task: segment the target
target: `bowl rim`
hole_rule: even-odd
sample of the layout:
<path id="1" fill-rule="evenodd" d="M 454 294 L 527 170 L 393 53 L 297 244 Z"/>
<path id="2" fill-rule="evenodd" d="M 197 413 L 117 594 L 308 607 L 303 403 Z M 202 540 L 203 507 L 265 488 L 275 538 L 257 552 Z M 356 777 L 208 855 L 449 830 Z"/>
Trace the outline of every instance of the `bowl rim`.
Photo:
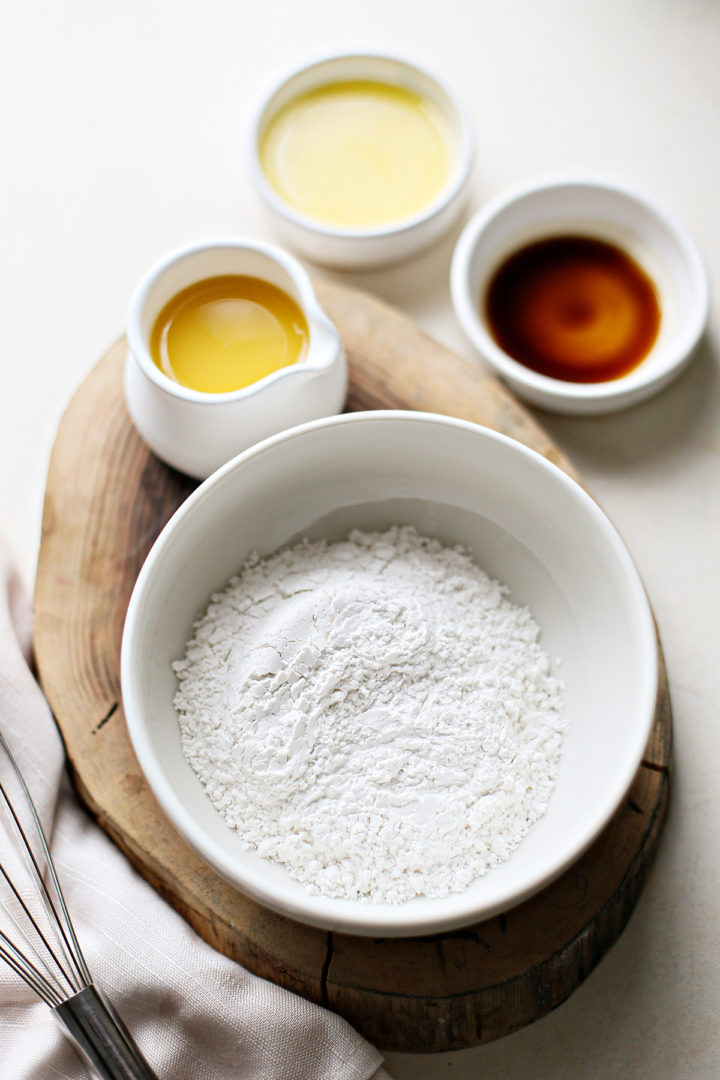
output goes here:
<path id="1" fill-rule="evenodd" d="M 314 53 L 301 62 L 288 67 L 274 78 L 259 95 L 251 111 L 245 144 L 246 163 L 252 180 L 259 194 L 269 208 L 294 227 L 323 238 L 341 241 L 361 242 L 403 237 L 438 219 L 463 192 L 471 176 L 475 156 L 476 140 L 469 113 L 461 97 L 453 86 L 423 61 L 408 54 L 382 49 L 364 48 L 329 50 Z M 333 225 L 305 214 L 285 202 L 268 181 L 261 166 L 258 149 L 266 114 L 274 97 L 287 85 L 305 73 L 334 61 L 353 61 L 371 60 L 384 61 L 418 73 L 435 85 L 454 113 L 460 132 L 456 164 L 448 180 L 436 197 L 423 209 L 398 221 L 376 226 L 347 226 Z"/>
<path id="2" fill-rule="evenodd" d="M 262 240 L 244 237 L 215 237 L 194 242 L 169 252 L 154 263 L 146 272 L 136 286 L 131 298 L 127 318 L 126 334 L 130 356 L 149 380 L 159 389 L 171 396 L 200 406 L 211 407 L 250 399 L 281 379 L 301 378 L 308 372 L 318 372 L 329 369 L 342 351 L 339 333 L 320 306 L 310 276 L 298 259 L 284 249 Z M 333 337 L 336 350 L 318 350 L 312 359 L 310 340 L 306 356 L 298 363 L 271 372 L 245 387 L 225 392 L 210 392 L 200 391 L 173 381 L 154 363 L 144 342 L 141 327 L 143 309 L 152 288 L 172 267 L 200 253 L 229 250 L 261 254 L 278 265 L 296 285 L 301 299 L 299 306 L 307 321 L 310 338 L 314 328 Z M 202 282 L 209 274 L 195 279 Z"/>
<path id="3" fill-rule="evenodd" d="M 678 374 L 689 361 L 706 328 L 709 311 L 709 283 L 706 267 L 696 242 L 674 212 L 654 197 L 625 182 L 600 176 L 569 173 L 543 177 L 516 185 L 490 200 L 469 219 L 455 245 L 450 270 L 450 293 L 456 315 L 467 336 L 491 367 L 514 384 L 540 397 L 557 402 L 608 402 L 636 396 L 637 392 L 663 386 L 672 374 Z M 513 358 L 494 341 L 477 312 L 476 301 L 470 290 L 470 269 L 474 251 L 484 231 L 501 215 L 529 197 L 564 188 L 572 188 L 616 194 L 652 215 L 675 239 L 689 268 L 694 303 L 688 313 L 683 313 L 681 333 L 668 362 L 653 372 L 642 363 L 621 378 L 595 383 L 577 383 L 551 377 L 534 371 Z"/>
<path id="4" fill-rule="evenodd" d="M 169 820 L 201 857 L 232 885 L 261 904 L 306 925 L 363 936 L 406 936 L 437 933 L 470 924 L 511 909 L 552 882 L 581 856 L 605 828 L 626 795 L 638 770 L 654 721 L 659 671 L 657 634 L 650 604 L 635 563 L 617 530 L 591 496 L 563 470 L 532 449 L 503 434 L 465 420 L 439 414 L 401 410 L 378 410 L 343 414 L 305 423 L 270 437 L 238 455 L 207 478 L 176 511 L 157 538 L 140 571 L 128 605 L 121 643 L 121 694 L 129 736 L 145 779 Z M 272 451 L 280 444 L 289 445 L 313 432 L 335 426 L 389 422 L 448 426 L 469 432 L 480 439 L 498 443 L 548 474 L 568 492 L 578 507 L 592 518 L 618 562 L 635 611 L 639 646 L 643 659 L 638 695 L 642 704 L 624 769 L 592 818 L 591 826 L 580 841 L 544 866 L 542 872 L 495 901 L 484 905 L 471 901 L 471 890 L 430 902 L 436 913 L 407 911 L 407 905 L 361 903 L 322 896 L 281 897 L 267 885 L 263 875 L 237 866 L 236 860 L 200 827 L 175 791 L 153 749 L 141 705 L 137 675 L 131 664 L 134 641 L 142 624 L 143 596 L 170 544 L 189 516 L 200 512 L 203 504 L 231 473 L 241 470 L 248 461 Z"/>

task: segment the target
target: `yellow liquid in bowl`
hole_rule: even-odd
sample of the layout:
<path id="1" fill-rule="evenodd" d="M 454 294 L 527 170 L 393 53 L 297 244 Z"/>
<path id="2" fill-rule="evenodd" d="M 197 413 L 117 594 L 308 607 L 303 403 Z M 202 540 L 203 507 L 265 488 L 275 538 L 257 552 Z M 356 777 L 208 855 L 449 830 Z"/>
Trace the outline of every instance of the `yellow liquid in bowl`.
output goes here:
<path id="1" fill-rule="evenodd" d="M 449 123 L 442 109 L 428 98 L 401 87 L 368 80 L 329 84 L 298 96 L 277 112 L 269 124 L 260 143 L 260 163 L 269 182 L 285 202 L 304 215 L 328 224 L 354 228 L 384 226 L 404 220 L 425 209 L 441 192 L 450 179 L 454 163 L 453 139 Z"/>
<path id="2" fill-rule="evenodd" d="M 151 334 L 150 349 L 153 360 L 159 369 L 176 383 L 200 392 L 221 393 L 245 388 L 273 372 L 301 361 L 307 352 L 309 332 L 305 317 L 296 302 L 282 290 L 263 280 L 247 276 L 227 275 L 200 281 L 181 291 L 168 302 L 157 318 Z"/>

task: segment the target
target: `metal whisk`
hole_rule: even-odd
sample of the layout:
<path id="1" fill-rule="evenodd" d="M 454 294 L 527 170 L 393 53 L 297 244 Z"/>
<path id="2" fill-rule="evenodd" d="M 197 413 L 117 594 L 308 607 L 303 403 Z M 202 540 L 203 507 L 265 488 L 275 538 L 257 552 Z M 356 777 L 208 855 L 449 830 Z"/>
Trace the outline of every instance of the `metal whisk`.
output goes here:
<path id="1" fill-rule="evenodd" d="M 0 912 L 5 914 L 4 924 L 0 926 L 0 956 L 50 1008 L 101 1080 L 157 1080 L 114 1008 L 94 984 L 78 943 L 37 811 L 17 763 L 4 737 L 0 734 L 0 820 L 4 819 L 5 829 L 0 829 Z"/>

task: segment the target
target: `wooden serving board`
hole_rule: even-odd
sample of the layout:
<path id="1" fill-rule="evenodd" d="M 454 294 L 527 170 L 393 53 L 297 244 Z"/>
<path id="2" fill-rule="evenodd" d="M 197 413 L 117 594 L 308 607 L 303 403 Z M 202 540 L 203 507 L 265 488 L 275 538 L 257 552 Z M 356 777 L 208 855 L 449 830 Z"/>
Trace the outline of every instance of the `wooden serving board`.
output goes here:
<path id="1" fill-rule="evenodd" d="M 565 1000 L 592 970 L 623 929 L 642 889 L 663 825 L 668 800 L 672 726 L 669 696 L 662 662 L 654 728 L 643 760 L 628 796 L 601 837 L 571 869 L 541 893 L 503 915 L 454 932 L 421 938 L 371 940 L 317 930 L 278 916 L 237 892 L 192 851 L 163 816 L 141 773 L 129 741 L 120 698 L 119 653 L 126 606 L 139 569 L 163 525 L 196 484 L 160 463 L 139 439 L 125 410 L 122 382 L 125 343 L 120 341 L 99 363 L 80 388 L 63 417 L 50 462 L 35 597 L 35 648 L 41 681 L 65 741 L 74 784 L 92 814 L 151 884 L 214 946 L 252 971 L 339 1012 L 381 1049 L 418 1052 L 455 1050 L 495 1039 L 537 1019 Z M 320 301 L 340 331 L 350 363 L 349 409 L 408 408 L 451 414 L 497 429 L 534 448 L 574 475 L 571 465 L 515 399 L 494 379 L 435 343 L 399 312 L 359 292 L 328 283 L 317 285 Z"/>

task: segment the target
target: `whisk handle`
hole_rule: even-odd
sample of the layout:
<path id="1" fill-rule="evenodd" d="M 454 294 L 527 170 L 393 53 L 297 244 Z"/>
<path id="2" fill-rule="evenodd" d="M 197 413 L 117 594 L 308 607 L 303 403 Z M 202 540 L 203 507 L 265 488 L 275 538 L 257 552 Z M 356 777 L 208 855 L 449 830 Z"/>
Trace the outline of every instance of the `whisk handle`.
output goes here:
<path id="1" fill-rule="evenodd" d="M 111 1004 L 95 985 L 90 985 L 52 1010 L 101 1080 L 159 1080 L 138 1049 L 131 1035 Z"/>

